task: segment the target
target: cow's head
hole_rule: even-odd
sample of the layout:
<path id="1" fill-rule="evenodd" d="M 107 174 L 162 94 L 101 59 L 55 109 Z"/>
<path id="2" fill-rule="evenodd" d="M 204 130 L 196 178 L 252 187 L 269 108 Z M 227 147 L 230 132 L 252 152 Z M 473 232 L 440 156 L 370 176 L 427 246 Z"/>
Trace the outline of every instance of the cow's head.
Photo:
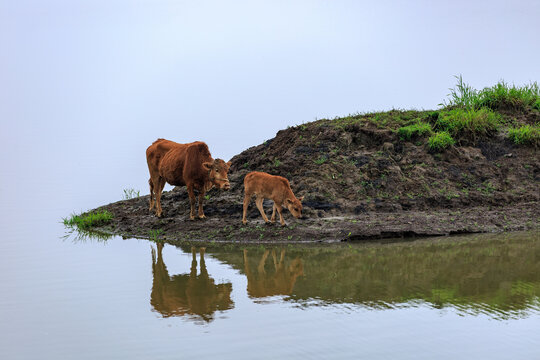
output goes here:
<path id="1" fill-rule="evenodd" d="M 294 197 L 292 198 L 288 198 L 285 200 L 285 204 L 288 209 L 294 217 L 299 218 L 303 217 L 302 216 L 302 206 L 301 201 L 303 200 L 303 196 L 299 198 Z"/>
<path id="2" fill-rule="evenodd" d="M 230 161 L 226 163 L 221 159 L 216 159 L 212 162 L 206 162 L 202 164 L 204 168 L 208 171 L 209 176 L 209 180 L 216 188 L 220 189 L 229 190 L 230 188 L 230 184 L 227 175 L 227 173 L 231 165 Z"/>

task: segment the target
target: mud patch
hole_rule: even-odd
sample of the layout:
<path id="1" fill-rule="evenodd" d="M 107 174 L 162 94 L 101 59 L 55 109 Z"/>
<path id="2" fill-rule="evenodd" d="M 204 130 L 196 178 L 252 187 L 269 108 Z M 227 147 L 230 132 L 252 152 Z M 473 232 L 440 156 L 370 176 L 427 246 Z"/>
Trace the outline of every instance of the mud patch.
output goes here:
<path id="1" fill-rule="evenodd" d="M 163 218 L 157 218 L 148 211 L 148 196 L 103 206 L 114 214 L 114 222 L 103 231 L 126 236 L 148 237 L 150 232 L 160 229 L 160 236 L 169 241 L 185 240 L 285 242 L 290 241 L 330 241 L 405 236 L 443 235 L 456 233 L 537 229 L 539 221 L 540 155 L 534 148 L 516 146 L 500 136 L 479 139 L 473 144 L 451 148 L 444 153 L 429 153 L 424 143 L 401 141 L 393 130 L 382 129 L 368 115 L 334 120 L 322 120 L 279 131 L 274 138 L 233 157 L 229 177 L 231 188 L 229 192 L 210 191 L 204 206 L 207 220 L 189 221 L 189 201 L 184 187 L 162 194 Z M 242 226 L 243 177 L 254 170 L 287 177 L 297 197 L 304 196 L 304 220 L 295 220 L 286 210 L 284 214 L 288 226 L 265 225 L 253 201 L 248 212 L 250 224 Z M 389 112 L 396 119 L 403 117 L 414 118 L 415 112 Z M 272 203 L 265 201 L 266 214 L 271 213 Z M 526 114 L 518 114 L 527 122 Z"/>

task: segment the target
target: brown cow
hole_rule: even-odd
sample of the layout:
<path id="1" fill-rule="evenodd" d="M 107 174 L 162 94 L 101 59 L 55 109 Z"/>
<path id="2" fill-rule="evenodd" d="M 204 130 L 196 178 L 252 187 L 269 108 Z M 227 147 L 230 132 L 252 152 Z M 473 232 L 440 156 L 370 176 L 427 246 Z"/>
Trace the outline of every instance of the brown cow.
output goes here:
<path id="1" fill-rule="evenodd" d="M 213 159 L 206 144 L 199 141 L 186 144 L 181 144 L 163 139 L 159 139 L 146 149 L 146 154 L 150 177 L 149 181 L 150 189 L 150 211 L 156 206 L 156 214 L 159 218 L 162 214 L 161 196 L 165 183 L 175 186 L 181 186 L 186 185 L 191 204 L 190 219 L 195 220 L 195 197 L 194 190 L 198 190 L 199 194 L 198 205 L 198 218 L 205 218 L 202 206 L 205 192 L 209 190 L 214 186 L 220 189 L 230 190 L 230 185 L 227 175 L 231 162 L 226 163 L 220 159 Z"/>
<path id="2" fill-rule="evenodd" d="M 243 205 L 243 224 L 247 224 L 246 215 L 247 209 L 252 196 L 256 194 L 256 205 L 266 223 L 275 222 L 275 216 L 276 208 L 279 215 L 281 225 L 286 226 L 282 216 L 282 210 L 283 206 L 289 209 L 292 215 L 299 219 L 302 215 L 302 203 L 303 197 L 296 198 L 292 191 L 288 180 L 284 177 L 271 175 L 263 172 L 249 172 L 244 179 L 244 185 L 245 195 Z M 264 198 L 268 198 L 274 201 L 272 216 L 269 222 L 263 208 L 263 202 Z"/>
<path id="3" fill-rule="evenodd" d="M 152 307 L 164 317 L 179 316 L 187 316 L 197 320 L 202 320 L 209 322 L 213 320 L 215 312 L 228 310 L 234 308 L 234 303 L 231 298 L 232 283 L 224 283 L 216 284 L 213 278 L 208 274 L 204 260 L 205 249 L 200 247 L 200 273 L 197 274 L 196 248 L 191 248 L 192 257 L 191 269 L 189 274 L 170 275 L 164 262 L 162 253 L 163 243 L 157 243 L 157 257 L 154 248 L 152 248 L 152 265 L 153 281 L 150 299 Z"/>

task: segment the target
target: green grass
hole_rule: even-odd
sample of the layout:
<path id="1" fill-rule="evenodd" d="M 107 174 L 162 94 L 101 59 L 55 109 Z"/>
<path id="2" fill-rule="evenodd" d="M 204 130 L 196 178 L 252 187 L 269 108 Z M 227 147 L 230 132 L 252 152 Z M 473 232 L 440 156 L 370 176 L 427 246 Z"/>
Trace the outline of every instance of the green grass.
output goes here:
<path id="1" fill-rule="evenodd" d="M 484 136 L 496 133 L 502 122 L 502 116 L 488 108 L 474 109 L 455 108 L 450 110 L 440 112 L 438 117 L 434 124 L 434 128 L 439 131 L 445 131 L 455 137 L 463 136 L 475 138 L 479 136 Z"/>
<path id="2" fill-rule="evenodd" d="M 449 108 L 456 108 L 473 109 L 488 108 L 494 110 L 520 110 L 535 109 L 540 110 L 540 88 L 537 82 L 532 82 L 528 85 L 520 86 L 510 85 L 502 80 L 494 86 L 485 88 L 481 90 L 477 90 L 465 83 L 461 76 L 456 76 L 457 84 L 455 88 L 451 89 L 447 101 L 443 102 L 443 106 Z"/>
<path id="3" fill-rule="evenodd" d="M 320 165 L 326 162 L 327 161 L 327 157 L 322 155 L 317 159 L 313 161 L 315 162 L 315 163 L 319 165 Z"/>
<path id="4" fill-rule="evenodd" d="M 130 200 L 128 199 L 138 198 L 140 195 L 140 191 L 132 188 L 128 189 L 124 189 L 123 192 L 124 192 L 123 197 L 124 200 Z"/>
<path id="5" fill-rule="evenodd" d="M 431 150 L 436 151 L 441 151 L 455 144 L 455 141 L 449 133 L 445 131 L 441 131 L 443 132 L 438 132 L 436 133 L 428 139 L 428 146 Z"/>
<path id="6" fill-rule="evenodd" d="M 111 213 L 106 210 L 96 210 L 91 212 L 78 215 L 74 214 L 67 218 L 63 218 L 63 222 L 65 226 L 71 227 L 75 226 L 83 230 L 87 230 L 93 227 L 103 225 L 111 221 L 113 217 Z"/>
<path id="7" fill-rule="evenodd" d="M 508 128 L 508 136 L 515 144 L 524 145 L 532 145 L 536 147 L 540 147 L 540 125 L 535 125 L 533 126 L 529 125 L 525 125 L 520 127 L 514 128 Z"/>
<path id="8" fill-rule="evenodd" d="M 399 128 L 397 132 L 399 137 L 403 140 L 410 140 L 415 137 L 432 134 L 432 126 L 428 123 L 418 122 L 418 123 Z"/>
<path id="9" fill-rule="evenodd" d="M 336 117 L 332 119 L 322 119 L 315 122 L 316 126 L 330 126 L 344 130 L 346 130 L 351 126 L 359 125 L 363 126 L 368 123 L 382 129 L 389 129 L 396 130 L 400 127 L 411 125 L 415 123 L 423 121 L 430 116 L 431 113 L 426 111 L 408 110 L 393 109 L 389 111 L 351 114 L 344 117 Z"/>
<path id="10" fill-rule="evenodd" d="M 496 110 L 504 109 L 523 110 L 534 107 L 538 103 L 540 96 L 539 85 L 535 82 L 521 87 L 511 86 L 502 81 L 492 87 L 486 88 L 479 92 L 479 106 L 486 107 Z"/>
<path id="11" fill-rule="evenodd" d="M 149 237 L 151 241 L 157 242 L 161 242 L 164 240 L 160 238 L 162 231 L 161 229 L 157 229 L 155 230 L 150 230 L 149 233 Z"/>
<path id="12" fill-rule="evenodd" d="M 455 88 L 449 89 L 451 93 L 447 95 L 449 99 L 441 104 L 445 107 L 458 107 L 470 109 L 474 109 L 478 107 L 478 91 L 467 84 L 463 82 L 462 76 L 461 75 L 455 76 L 458 82 Z"/>
<path id="13" fill-rule="evenodd" d="M 280 160 L 276 158 L 274 161 L 273 165 L 275 166 L 273 167 L 279 167 L 281 165 L 281 161 Z"/>

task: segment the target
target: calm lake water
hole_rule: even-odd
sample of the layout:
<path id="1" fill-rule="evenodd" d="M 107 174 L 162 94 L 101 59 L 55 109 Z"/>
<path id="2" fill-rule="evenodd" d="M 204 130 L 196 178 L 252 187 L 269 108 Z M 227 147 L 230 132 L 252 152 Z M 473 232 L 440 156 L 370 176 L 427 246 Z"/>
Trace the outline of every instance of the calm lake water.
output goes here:
<path id="1" fill-rule="evenodd" d="M 0 243 L 0 317 L 0 359 L 159 359 L 198 358 L 273 359 L 277 358 L 350 359 L 454 359 L 458 358 L 491 359 L 540 359 L 540 241 L 535 233 L 467 236 L 380 244 L 374 243 L 322 246 L 209 246 L 205 249 L 156 244 L 145 240 L 113 238 L 103 240 L 67 235 L 54 210 L 50 215 L 38 217 L 36 224 L 4 223 L 4 239 Z"/>

